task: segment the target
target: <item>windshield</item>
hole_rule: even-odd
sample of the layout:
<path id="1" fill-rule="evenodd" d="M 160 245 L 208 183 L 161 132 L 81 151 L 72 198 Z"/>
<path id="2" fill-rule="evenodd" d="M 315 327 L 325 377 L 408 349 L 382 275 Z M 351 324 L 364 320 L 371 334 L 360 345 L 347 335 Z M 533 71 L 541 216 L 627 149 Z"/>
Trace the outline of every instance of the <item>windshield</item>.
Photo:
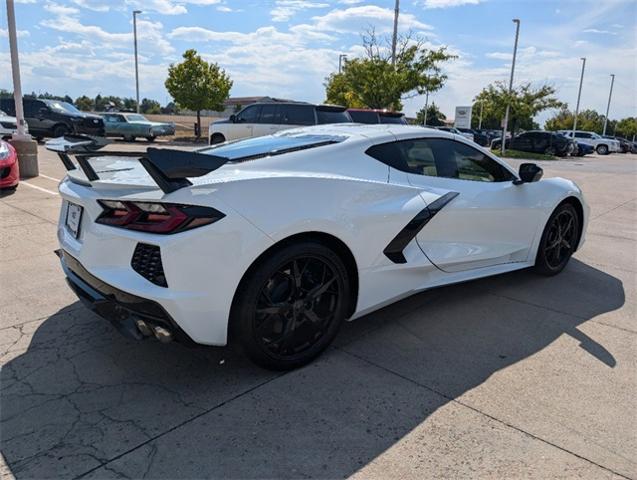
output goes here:
<path id="1" fill-rule="evenodd" d="M 51 101 L 46 103 L 51 109 L 60 113 L 64 113 L 83 114 L 76 107 L 66 102 L 58 101 Z"/>
<path id="2" fill-rule="evenodd" d="M 235 141 L 204 149 L 200 151 L 202 153 L 224 157 L 234 161 L 244 160 L 257 158 L 286 153 L 298 150 L 318 147 L 324 145 L 342 142 L 346 137 L 341 137 L 329 135 L 312 135 L 305 134 L 301 135 L 285 135 L 265 136 Z"/>
<path id="3" fill-rule="evenodd" d="M 142 121 L 143 122 L 147 122 L 148 120 L 142 115 L 138 114 L 134 114 L 132 115 L 128 115 L 127 118 L 129 121 L 134 122 Z"/>

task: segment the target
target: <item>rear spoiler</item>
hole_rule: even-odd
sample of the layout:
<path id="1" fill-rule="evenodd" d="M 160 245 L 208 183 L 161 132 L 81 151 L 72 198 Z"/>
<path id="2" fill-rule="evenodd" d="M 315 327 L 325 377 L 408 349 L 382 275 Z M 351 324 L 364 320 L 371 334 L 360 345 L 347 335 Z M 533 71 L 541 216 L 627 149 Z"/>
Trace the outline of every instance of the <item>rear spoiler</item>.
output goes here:
<path id="1" fill-rule="evenodd" d="M 71 159 L 72 154 L 75 158 L 80 168 L 90 182 L 99 180 L 99 176 L 91 165 L 89 159 L 97 157 L 125 157 L 138 158 L 141 164 L 164 193 L 170 193 L 193 184 L 187 178 L 205 175 L 219 168 L 230 160 L 229 158 L 186 151 L 169 149 L 147 148 L 146 152 L 116 151 L 99 151 L 111 142 L 103 137 L 94 137 L 86 135 L 67 135 L 46 142 L 46 148 L 58 154 L 67 171 L 78 169 Z"/>

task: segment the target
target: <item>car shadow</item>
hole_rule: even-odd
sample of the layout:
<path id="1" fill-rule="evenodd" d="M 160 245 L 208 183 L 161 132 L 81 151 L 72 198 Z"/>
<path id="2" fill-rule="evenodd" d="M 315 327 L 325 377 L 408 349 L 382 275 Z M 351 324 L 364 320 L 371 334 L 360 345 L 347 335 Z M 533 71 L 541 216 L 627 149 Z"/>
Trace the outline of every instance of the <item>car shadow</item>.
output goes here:
<path id="1" fill-rule="evenodd" d="M 106 323 L 76 303 L 57 312 L 36 327 L 26 324 L 11 331 L 3 342 L 4 364 L 1 373 L 1 450 L 15 478 L 97 476 L 216 478 L 333 478 L 351 475 L 401 440 L 438 409 L 477 386 L 497 372 L 537 353 L 563 335 L 573 336 L 590 355 L 610 369 L 617 364 L 613 354 L 577 327 L 601 314 L 620 308 L 625 301 L 622 281 L 575 259 L 558 277 L 546 278 L 524 271 L 423 292 L 344 326 L 334 346 L 313 364 L 290 373 L 268 372 L 252 365 L 236 348 L 186 348 L 176 344 L 136 343 L 122 338 Z"/>

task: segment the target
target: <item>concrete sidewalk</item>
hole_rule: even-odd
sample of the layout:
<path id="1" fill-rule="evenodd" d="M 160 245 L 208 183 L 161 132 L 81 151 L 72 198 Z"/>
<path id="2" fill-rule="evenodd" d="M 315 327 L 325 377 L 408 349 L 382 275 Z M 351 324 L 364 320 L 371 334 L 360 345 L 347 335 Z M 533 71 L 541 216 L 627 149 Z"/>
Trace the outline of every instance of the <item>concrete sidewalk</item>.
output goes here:
<path id="1" fill-rule="evenodd" d="M 42 176 L 20 186 L 16 194 L 0 197 L 0 226 L 3 257 L 0 269 L 3 308 L 0 313 L 1 417 L 1 478 L 140 478 L 415 478 L 637 478 L 637 155 L 617 155 L 542 163 L 546 175 L 572 178 L 582 187 L 593 210 L 586 244 L 561 275 L 549 279 L 524 271 L 422 293 L 344 326 L 334 346 L 314 364 L 290 373 L 274 373 L 257 368 L 233 349 L 185 348 L 177 344 L 135 343 L 122 338 L 105 322 L 83 308 L 66 285 L 56 257 L 56 225 L 60 200 L 55 191 L 63 170 L 51 154 L 40 151 Z"/>

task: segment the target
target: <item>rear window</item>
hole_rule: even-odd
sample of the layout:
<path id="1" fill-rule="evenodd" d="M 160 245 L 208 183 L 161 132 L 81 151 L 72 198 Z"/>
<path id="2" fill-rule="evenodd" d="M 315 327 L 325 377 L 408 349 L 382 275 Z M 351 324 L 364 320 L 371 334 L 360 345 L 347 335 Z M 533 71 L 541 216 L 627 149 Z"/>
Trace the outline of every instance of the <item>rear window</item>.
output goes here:
<path id="1" fill-rule="evenodd" d="M 345 123 L 352 121 L 349 113 L 344 110 L 346 109 L 335 107 L 316 107 L 317 121 L 318 124 Z"/>
<path id="2" fill-rule="evenodd" d="M 280 107 L 281 123 L 293 125 L 314 125 L 315 121 L 314 114 L 314 108 L 310 105 L 281 105 Z"/>
<path id="3" fill-rule="evenodd" d="M 378 113 L 370 111 L 349 111 L 350 116 L 353 121 L 358 123 L 371 124 L 375 124 L 379 123 Z"/>
<path id="4" fill-rule="evenodd" d="M 402 115 L 394 115 L 380 114 L 380 123 L 385 124 L 405 124 L 407 123 L 404 116 Z"/>
<path id="5" fill-rule="evenodd" d="M 346 137 L 341 136 L 323 135 L 312 135 L 305 134 L 301 135 L 284 135 L 266 136 L 244 139 L 203 149 L 198 152 L 201 153 L 228 158 L 232 161 L 242 161 L 287 153 L 295 151 L 318 147 L 343 141 Z"/>

